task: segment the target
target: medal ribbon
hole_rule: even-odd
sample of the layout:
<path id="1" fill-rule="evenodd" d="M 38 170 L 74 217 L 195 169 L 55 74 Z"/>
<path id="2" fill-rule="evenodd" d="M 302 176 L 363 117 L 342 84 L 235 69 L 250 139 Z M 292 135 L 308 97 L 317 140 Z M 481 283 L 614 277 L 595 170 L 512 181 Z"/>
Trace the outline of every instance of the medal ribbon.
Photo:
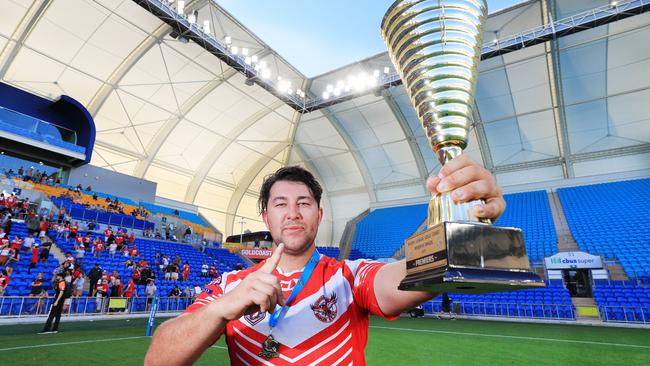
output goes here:
<path id="1" fill-rule="evenodd" d="M 298 280 L 284 306 L 280 309 L 274 311 L 269 320 L 269 325 L 271 328 L 275 327 L 278 323 L 281 317 L 285 315 L 288 310 L 291 303 L 302 290 L 309 279 L 313 271 L 318 263 L 320 259 L 320 254 L 316 248 L 313 254 Z"/>

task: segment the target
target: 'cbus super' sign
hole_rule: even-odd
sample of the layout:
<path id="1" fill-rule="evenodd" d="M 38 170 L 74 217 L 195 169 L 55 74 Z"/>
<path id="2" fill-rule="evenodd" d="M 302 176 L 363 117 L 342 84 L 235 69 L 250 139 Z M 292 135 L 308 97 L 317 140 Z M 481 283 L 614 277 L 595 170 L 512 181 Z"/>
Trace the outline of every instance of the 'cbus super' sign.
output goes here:
<path id="1" fill-rule="evenodd" d="M 602 260 L 600 256 L 596 256 L 583 252 L 562 252 L 545 259 L 547 269 L 564 269 L 579 268 L 594 269 L 603 268 L 602 264 Z"/>

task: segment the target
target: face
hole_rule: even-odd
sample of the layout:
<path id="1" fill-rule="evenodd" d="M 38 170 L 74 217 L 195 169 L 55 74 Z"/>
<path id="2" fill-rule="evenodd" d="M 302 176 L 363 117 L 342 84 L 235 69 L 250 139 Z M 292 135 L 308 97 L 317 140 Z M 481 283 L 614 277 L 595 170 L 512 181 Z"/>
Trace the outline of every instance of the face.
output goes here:
<path id="1" fill-rule="evenodd" d="M 303 182 L 278 181 L 271 187 L 267 210 L 262 213 L 265 224 L 271 233 L 276 244 L 285 243 L 284 253 L 292 255 L 298 255 L 308 251 L 314 242 L 323 213 L 309 189 Z"/>

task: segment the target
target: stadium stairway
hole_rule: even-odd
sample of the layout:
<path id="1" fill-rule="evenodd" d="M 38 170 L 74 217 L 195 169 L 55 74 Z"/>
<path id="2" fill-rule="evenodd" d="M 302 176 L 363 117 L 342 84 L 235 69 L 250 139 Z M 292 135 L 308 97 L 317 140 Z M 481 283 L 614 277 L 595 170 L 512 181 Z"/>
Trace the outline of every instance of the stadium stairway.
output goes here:
<path id="1" fill-rule="evenodd" d="M 594 298 L 576 297 L 571 298 L 573 306 L 576 310 L 576 322 L 579 323 L 591 324 L 598 323 L 603 323 L 599 316 L 598 308 Z"/>
<path id="2" fill-rule="evenodd" d="M 554 225 L 558 241 L 558 249 L 560 252 L 569 251 L 579 251 L 579 248 L 573 237 L 563 209 L 558 194 L 555 192 L 548 193 L 548 198 Z"/>

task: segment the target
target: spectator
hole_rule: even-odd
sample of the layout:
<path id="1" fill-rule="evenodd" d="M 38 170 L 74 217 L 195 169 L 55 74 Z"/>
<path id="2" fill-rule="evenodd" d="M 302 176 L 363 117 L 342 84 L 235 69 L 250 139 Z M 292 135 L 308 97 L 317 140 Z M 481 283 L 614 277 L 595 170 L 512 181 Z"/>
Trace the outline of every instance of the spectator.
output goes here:
<path id="1" fill-rule="evenodd" d="M 135 283 L 132 278 L 130 279 L 124 291 L 124 295 L 127 299 L 126 307 L 125 312 L 129 312 L 131 301 L 134 296 L 137 297 L 137 295 Z"/>
<path id="2" fill-rule="evenodd" d="M 6 269 L 3 269 L 0 275 L 0 296 L 1 298 L 4 294 L 5 290 L 11 279 L 10 278 L 9 274 Z"/>
<path id="3" fill-rule="evenodd" d="M 139 256 L 139 249 L 134 245 L 130 251 L 130 253 L 132 257 L 135 257 Z"/>
<path id="4" fill-rule="evenodd" d="M 104 312 L 105 310 L 105 299 L 108 295 L 109 288 L 108 287 L 108 280 L 106 279 L 102 279 L 97 285 L 96 297 L 97 307 L 96 312 Z"/>
<path id="5" fill-rule="evenodd" d="M 195 284 L 193 289 L 194 295 L 195 298 L 199 296 L 202 292 L 202 291 L 201 287 L 197 284 Z"/>
<path id="6" fill-rule="evenodd" d="M 155 285 L 154 280 L 150 280 L 145 290 L 147 298 L 146 307 L 146 311 L 149 311 L 150 309 L 151 304 L 156 294 L 157 290 L 156 286 Z"/>
<path id="7" fill-rule="evenodd" d="M 204 263 L 203 263 L 201 271 L 201 277 L 207 277 L 208 275 L 208 264 Z"/>
<path id="8" fill-rule="evenodd" d="M 53 303 L 47 320 L 45 325 L 43 329 L 39 334 L 57 333 L 60 319 L 64 304 L 64 294 L 66 286 L 65 281 L 60 273 L 55 275 L 55 288 L 56 292 L 55 295 L 55 299 Z"/>
<path id="9" fill-rule="evenodd" d="M 120 279 L 118 277 L 112 285 L 111 288 L 110 296 L 113 297 L 122 297 L 123 289 L 123 284 L 122 284 Z"/>
<path id="10" fill-rule="evenodd" d="M 88 275 L 89 285 L 89 296 L 94 296 L 95 294 L 95 289 L 98 282 L 102 276 L 103 271 L 99 264 L 95 263 L 94 267 L 90 270 Z"/>
<path id="11" fill-rule="evenodd" d="M 10 250 L 9 243 L 8 239 L 4 238 L 0 238 L 0 266 L 5 266 L 8 261 L 10 254 Z"/>
<path id="12" fill-rule="evenodd" d="M 39 252 L 38 248 L 34 245 L 32 245 L 31 250 L 31 258 L 30 265 L 29 265 L 27 273 L 30 274 L 32 269 L 35 268 L 38 262 L 39 258 Z"/>
<path id="13" fill-rule="evenodd" d="M 127 269 L 131 269 L 134 268 L 135 264 L 133 260 L 129 257 L 128 259 L 124 264 Z"/>
<path id="14" fill-rule="evenodd" d="M 79 276 L 74 281 L 74 296 L 77 297 L 81 297 L 83 294 L 83 290 L 86 279 L 86 277 L 82 270 L 81 272 L 80 270 Z"/>
<path id="15" fill-rule="evenodd" d="M 187 260 L 183 266 L 182 279 L 184 281 L 188 281 L 190 272 L 190 266 Z"/>
<path id="16" fill-rule="evenodd" d="M 26 252 L 30 251 L 32 248 L 32 247 L 36 245 L 35 238 L 34 240 L 33 234 L 30 233 L 24 240 L 23 243 L 23 250 Z"/>
<path id="17" fill-rule="evenodd" d="M 436 316 L 440 319 L 442 314 L 446 314 L 448 315 L 448 319 L 454 320 L 456 319 L 456 315 L 452 312 L 451 307 L 452 302 L 453 302 L 449 297 L 447 292 L 443 292 L 442 295 L 442 312 Z"/>
<path id="18" fill-rule="evenodd" d="M 186 285 L 183 291 L 182 296 L 183 298 L 190 299 L 192 296 L 190 287 L 187 285 Z"/>
<path id="19" fill-rule="evenodd" d="M 109 254 L 111 259 L 113 259 L 118 246 L 118 245 L 114 240 L 113 242 L 109 244 Z"/>
<path id="20" fill-rule="evenodd" d="M 39 261 L 45 264 L 48 262 L 50 249 L 52 245 L 52 241 L 46 240 L 42 242 L 39 258 Z"/>
<path id="21" fill-rule="evenodd" d="M 169 295 L 167 295 L 171 298 L 179 298 L 181 294 L 181 292 L 178 286 L 176 284 L 172 290 L 171 288 Z"/>
<path id="22" fill-rule="evenodd" d="M 238 263 L 234 266 L 234 270 L 242 270 L 243 268 L 242 264 L 240 262 L 236 262 Z"/>
<path id="23" fill-rule="evenodd" d="M 29 297 L 35 297 L 40 296 L 40 295 L 43 290 L 43 283 L 44 281 L 43 274 L 39 272 L 36 278 L 32 281 L 31 286 L 31 290 L 28 296 Z"/>
<path id="24" fill-rule="evenodd" d="M 40 228 L 39 234 L 39 238 L 44 238 L 47 232 L 48 226 L 49 228 L 49 221 L 46 219 L 48 218 L 43 218 L 40 222 L 39 228 Z"/>

